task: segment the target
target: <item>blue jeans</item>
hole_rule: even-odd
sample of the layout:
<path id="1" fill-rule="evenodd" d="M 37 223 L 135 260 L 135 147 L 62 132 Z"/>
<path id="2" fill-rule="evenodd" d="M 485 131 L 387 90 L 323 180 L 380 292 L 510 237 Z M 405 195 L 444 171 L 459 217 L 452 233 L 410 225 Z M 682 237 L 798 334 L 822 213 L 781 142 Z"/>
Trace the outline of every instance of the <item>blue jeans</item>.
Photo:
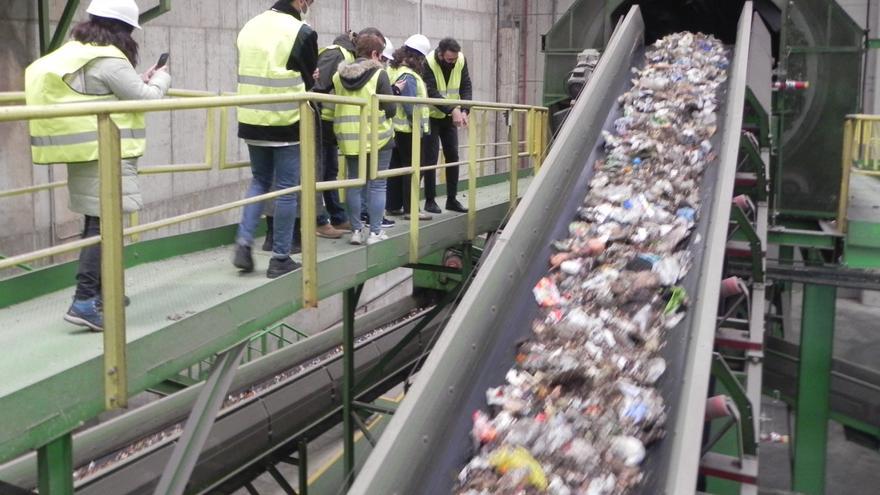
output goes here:
<path id="1" fill-rule="evenodd" d="M 378 179 L 376 180 L 368 180 L 366 186 L 367 191 L 365 200 L 367 205 L 367 210 L 370 220 L 370 231 L 378 234 L 381 230 L 386 200 L 387 179 Z M 361 220 L 363 187 L 348 189 L 346 193 L 346 204 L 348 208 L 350 222 L 353 230 L 360 230 L 364 227 Z M 379 151 L 379 170 L 388 170 L 393 147 L 388 146 Z M 358 176 L 358 156 L 345 156 L 348 178 L 354 178 Z"/>
<path id="2" fill-rule="evenodd" d="M 246 195 L 249 198 L 267 193 L 273 189 L 273 177 L 275 191 L 300 185 L 300 149 L 298 145 L 278 147 L 248 146 L 253 177 Z M 297 213 L 298 199 L 296 194 L 288 194 L 275 199 L 273 239 L 273 257 L 287 258 L 291 251 L 294 223 Z M 263 203 L 255 203 L 245 206 L 238 229 L 237 240 L 239 244 L 250 246 L 254 241 L 254 234 L 263 211 Z"/>

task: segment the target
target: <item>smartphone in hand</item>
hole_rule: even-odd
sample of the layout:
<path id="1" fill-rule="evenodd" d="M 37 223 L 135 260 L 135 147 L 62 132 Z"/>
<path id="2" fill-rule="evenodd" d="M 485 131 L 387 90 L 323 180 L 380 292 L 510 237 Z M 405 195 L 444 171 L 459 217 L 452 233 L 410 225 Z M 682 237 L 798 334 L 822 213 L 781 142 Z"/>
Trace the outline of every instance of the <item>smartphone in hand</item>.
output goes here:
<path id="1" fill-rule="evenodd" d="M 170 53 L 166 52 L 160 55 L 160 57 L 157 62 L 155 68 L 158 69 L 163 67 L 168 64 L 167 63 L 169 58 L 169 54 Z"/>

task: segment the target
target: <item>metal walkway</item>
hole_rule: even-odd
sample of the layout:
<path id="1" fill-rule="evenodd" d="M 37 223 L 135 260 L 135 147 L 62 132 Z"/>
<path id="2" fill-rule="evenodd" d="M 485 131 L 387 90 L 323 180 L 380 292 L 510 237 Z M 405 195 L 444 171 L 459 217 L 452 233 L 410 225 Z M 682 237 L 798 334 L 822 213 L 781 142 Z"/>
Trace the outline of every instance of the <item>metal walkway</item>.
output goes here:
<path id="1" fill-rule="evenodd" d="M 255 251 L 257 269 L 252 274 L 240 275 L 230 264 L 230 246 L 222 246 L 137 266 L 126 270 L 126 293 L 133 301 L 126 311 L 128 330 L 129 387 L 132 393 L 143 391 L 176 374 L 180 370 L 231 346 L 242 339 L 301 308 L 302 277 L 299 271 L 272 281 L 264 277 L 269 255 Z M 65 288 L 0 310 L 0 345 L 12 350 L 0 363 L 0 373 L 6 377 L 0 385 L 0 461 L 8 460 L 17 453 L 43 445 L 54 436 L 67 432 L 103 410 L 103 390 L 96 386 L 102 373 L 102 336 L 74 327 L 60 319 L 70 302 L 71 288 Z M 390 240 L 369 247 L 351 246 L 344 240 L 319 240 L 319 296 L 326 297 L 363 282 L 372 277 L 408 263 L 409 222 L 399 221 L 389 232 Z M 425 255 L 466 241 L 466 214 L 443 213 L 420 225 L 420 254 Z M 478 233 L 496 229 L 509 211 L 509 185 L 506 181 L 479 188 L 476 220 Z M 520 178 L 518 190 L 525 193 L 531 178 Z"/>

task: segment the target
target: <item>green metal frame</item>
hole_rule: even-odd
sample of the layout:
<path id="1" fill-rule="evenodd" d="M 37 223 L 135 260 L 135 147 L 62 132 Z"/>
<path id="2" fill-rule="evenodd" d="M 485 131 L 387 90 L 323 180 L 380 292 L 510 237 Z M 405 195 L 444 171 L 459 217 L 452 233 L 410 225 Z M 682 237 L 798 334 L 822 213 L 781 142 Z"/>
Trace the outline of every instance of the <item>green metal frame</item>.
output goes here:
<path id="1" fill-rule="evenodd" d="M 249 345 L 250 339 L 243 341 L 225 352 L 215 361 L 210 375 L 190 414 L 181 437 L 177 443 L 156 488 L 155 492 L 167 495 L 182 495 L 217 416 L 229 390 L 245 349 Z"/>
<path id="2" fill-rule="evenodd" d="M 834 321 L 837 291 L 835 287 L 805 284 L 804 291 L 798 381 L 797 414 L 794 433 L 793 490 L 809 495 L 820 495 L 825 493 L 825 481 L 829 411 L 830 386 L 834 336 Z"/>
<path id="3" fill-rule="evenodd" d="M 51 495 L 73 495 L 74 491 L 73 476 L 73 455 L 71 434 L 67 433 L 38 449 L 38 465 L 39 493 Z"/>
<path id="4" fill-rule="evenodd" d="M 159 0 L 159 4 L 155 6 L 140 14 L 139 19 L 139 23 L 143 24 L 149 22 L 171 10 L 171 4 L 172 0 Z"/>
<path id="5" fill-rule="evenodd" d="M 749 242 L 752 261 L 752 278 L 754 282 L 763 283 L 764 279 L 763 265 L 764 253 L 761 240 L 752 224 L 746 216 L 742 209 L 734 206 L 731 210 L 731 216 L 733 220 L 738 227 L 738 232 L 741 232 Z"/>

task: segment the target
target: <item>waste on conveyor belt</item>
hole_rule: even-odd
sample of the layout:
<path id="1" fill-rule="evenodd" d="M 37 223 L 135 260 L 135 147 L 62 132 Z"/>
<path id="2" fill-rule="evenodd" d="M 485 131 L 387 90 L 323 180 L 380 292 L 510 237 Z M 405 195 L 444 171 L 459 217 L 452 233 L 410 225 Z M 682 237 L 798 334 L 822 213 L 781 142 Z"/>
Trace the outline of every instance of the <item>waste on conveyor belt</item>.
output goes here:
<path id="1" fill-rule="evenodd" d="M 678 284 L 691 267 L 691 253 L 687 245 L 700 210 L 699 187 L 703 170 L 716 158 L 710 140 L 716 131 L 718 89 L 727 78 L 728 58 L 722 43 L 707 34 L 679 33 L 662 38 L 647 49 L 643 68 L 634 70 L 633 88 L 618 99 L 623 111 L 611 130 L 603 133 L 605 155 L 597 161 L 589 192 L 568 229 L 568 237 L 554 242 L 549 271 L 532 289 L 542 317 L 532 323 L 533 336 L 519 347 L 515 365 L 506 373 L 506 383 L 486 391 L 487 408 L 473 413 L 474 456 L 460 472 L 454 493 L 472 495 L 495 493 L 549 493 L 555 495 L 606 495 L 630 493 L 643 481 L 642 463 L 653 444 L 665 436 L 666 405 L 656 385 L 667 367 L 660 353 L 667 335 L 684 317 L 689 295 Z"/>

